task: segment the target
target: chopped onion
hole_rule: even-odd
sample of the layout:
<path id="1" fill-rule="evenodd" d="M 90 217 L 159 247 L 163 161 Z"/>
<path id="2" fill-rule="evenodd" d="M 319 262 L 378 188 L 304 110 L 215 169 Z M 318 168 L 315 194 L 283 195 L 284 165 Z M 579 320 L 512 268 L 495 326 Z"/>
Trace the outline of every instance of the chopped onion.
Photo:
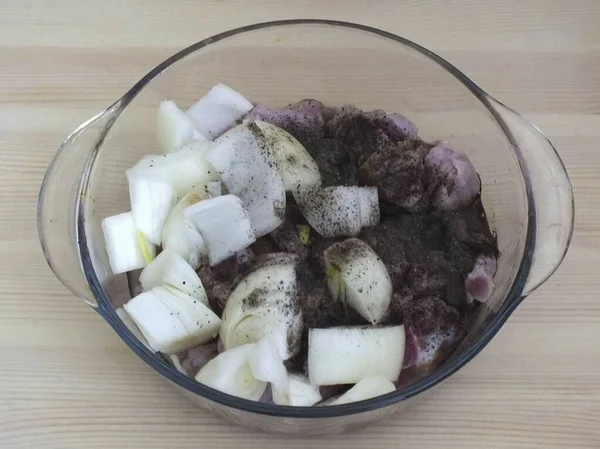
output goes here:
<path id="1" fill-rule="evenodd" d="M 241 281 L 229 297 L 222 315 L 223 324 L 220 333 L 221 339 L 226 349 L 252 342 L 256 342 L 266 337 L 275 345 L 282 359 L 286 360 L 298 352 L 302 327 L 302 317 L 297 301 L 295 265 L 291 263 L 282 263 L 262 267 L 252 272 Z"/>
<path id="2" fill-rule="evenodd" d="M 203 97 L 185 112 L 192 120 L 199 132 L 207 138 L 212 140 L 234 125 L 241 117 L 252 109 L 253 105 L 239 93 L 232 89 L 222 84 L 217 84 Z"/>
<path id="3" fill-rule="evenodd" d="M 157 245 L 161 244 L 162 238 L 162 231 L 168 215 L 176 202 L 176 195 L 171 185 L 164 181 L 128 171 L 127 176 L 129 183 L 129 189 L 132 212 L 137 229 L 143 233 L 145 237 L 153 243 Z"/>
<path id="4" fill-rule="evenodd" d="M 175 353 L 206 342 L 213 339 L 217 335 L 222 321 L 202 302 L 180 292 L 177 294 L 163 287 L 156 287 L 131 299 L 124 307 L 127 312 L 135 322 L 153 350 L 169 354 Z"/>
<path id="5" fill-rule="evenodd" d="M 265 136 L 255 123 L 249 122 L 232 129 L 217 139 L 214 146 L 208 154 L 207 159 L 218 171 L 229 193 L 238 196 L 241 200 L 249 214 L 253 229 L 257 238 L 270 232 L 282 223 L 286 202 L 284 182 L 270 158 L 267 148 L 269 144 Z"/>
<path id="6" fill-rule="evenodd" d="M 307 377 L 297 374 L 290 374 L 288 378 L 288 389 L 284 390 L 273 388 L 273 399 L 276 405 L 301 406 L 311 406 L 321 401 L 322 397 L 318 387 L 311 385 Z"/>
<path id="7" fill-rule="evenodd" d="M 361 240 L 353 238 L 332 245 L 324 251 L 324 257 L 327 275 L 327 284 L 332 298 L 338 298 L 348 304 L 367 320 L 373 324 L 377 324 L 382 318 L 388 309 L 392 294 L 392 283 L 385 266 L 373 249 Z"/>
<path id="8" fill-rule="evenodd" d="M 209 306 L 207 295 L 199 277 L 192 267 L 180 256 L 173 252 L 167 251 L 162 252 L 141 272 L 139 280 L 146 291 L 162 285 L 174 288 Z"/>
<path id="9" fill-rule="evenodd" d="M 397 380 L 401 370 L 404 356 L 405 338 L 404 325 L 378 328 L 372 327 L 340 327 L 324 329 L 310 329 L 308 339 L 308 371 L 311 384 L 319 386 L 356 383 L 368 376 L 381 376 L 388 380 L 393 381 Z"/>
<path id="10" fill-rule="evenodd" d="M 327 405 L 338 405 L 365 400 L 375 397 L 390 393 L 396 390 L 395 384 L 383 377 L 379 376 L 365 377 L 345 393 Z"/>
<path id="11" fill-rule="evenodd" d="M 256 379 L 250 365 L 250 360 L 256 353 L 256 344 L 248 344 L 227 350 L 221 353 L 210 361 L 195 375 L 195 380 L 212 388 L 234 396 L 252 400 L 258 400 L 264 392 L 267 386 L 267 382 Z"/>
<path id="12" fill-rule="evenodd" d="M 163 229 L 162 238 L 162 245 L 164 250 L 172 251 L 178 254 L 182 257 L 195 269 L 199 268 L 201 264 L 201 257 L 209 252 L 205 240 L 198 230 L 184 215 L 184 210 L 188 207 L 198 202 L 215 196 L 210 191 L 217 192 L 216 188 L 209 189 L 209 184 L 197 186 L 184 196 L 176 206 L 172 210 L 168 217 Z M 220 184 L 220 182 L 215 182 L 215 184 Z"/>
<path id="13" fill-rule="evenodd" d="M 180 151 L 164 155 L 146 155 L 133 167 L 127 171 L 128 179 L 134 175 L 150 180 L 163 181 L 167 183 L 175 190 L 177 197 L 181 198 L 197 186 L 219 180 L 219 175 L 213 166 L 205 159 L 212 143 L 196 141 L 185 146 Z"/>
<path id="14" fill-rule="evenodd" d="M 275 345 L 267 338 L 262 338 L 256 345 L 256 349 L 255 353 L 250 359 L 250 364 L 253 374 L 256 379 L 271 383 L 273 387 L 283 391 L 288 390 L 289 386 L 288 375 L 282 359 Z"/>
<path id="15" fill-rule="evenodd" d="M 300 207 L 302 213 L 311 226 L 323 237 L 333 237 L 346 235 L 350 236 L 358 234 L 362 227 L 376 225 L 379 221 L 379 207 L 377 191 L 377 187 L 336 186 L 295 191 L 294 196 Z"/>
<path id="16" fill-rule="evenodd" d="M 212 181 L 214 182 L 209 182 L 206 186 L 206 190 L 210 197 L 222 196 L 222 185 L 220 181 Z"/>
<path id="17" fill-rule="evenodd" d="M 283 180 L 287 192 L 296 191 L 302 189 L 317 187 L 321 186 L 321 177 L 318 165 L 309 153 L 299 141 L 286 131 L 272 124 L 262 121 L 254 121 L 262 133 L 261 140 L 266 143 L 265 147 Z"/>
<path id="18" fill-rule="evenodd" d="M 170 100 L 164 100 L 159 105 L 157 121 L 157 138 L 159 146 L 162 152 L 167 153 L 173 152 L 179 150 L 184 145 L 196 140 L 207 140 L 195 128 L 194 124 L 190 117 L 178 108 L 174 101 Z"/>
<path id="19" fill-rule="evenodd" d="M 135 337 L 143 344 L 147 347 L 151 349 L 149 344 L 146 339 L 141 332 L 139 328 L 135 322 L 131 317 L 125 310 L 122 306 L 114 310 L 121 320 Z"/>
<path id="20" fill-rule="evenodd" d="M 208 254 L 211 265 L 215 265 L 231 256 L 237 252 L 247 247 L 255 241 L 255 237 L 251 227 L 250 219 L 239 198 L 233 195 L 225 195 L 202 201 L 188 207 L 184 211 L 184 216 L 192 222 L 200 232 L 208 245 Z"/>
<path id="21" fill-rule="evenodd" d="M 111 269 L 114 275 L 145 267 L 154 258 L 156 251 L 155 245 L 148 242 L 140 233 L 136 227 L 132 212 L 126 212 L 115 216 L 107 217 L 102 220 L 102 225 L 105 241 L 105 245 Z"/>

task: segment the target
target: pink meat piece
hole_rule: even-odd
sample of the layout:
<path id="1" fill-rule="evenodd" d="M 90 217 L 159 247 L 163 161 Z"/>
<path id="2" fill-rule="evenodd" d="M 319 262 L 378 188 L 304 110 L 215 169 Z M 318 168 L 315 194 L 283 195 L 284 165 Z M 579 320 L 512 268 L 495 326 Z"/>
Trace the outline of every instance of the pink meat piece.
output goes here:
<path id="1" fill-rule="evenodd" d="M 182 367 L 189 376 L 193 377 L 197 374 L 199 370 L 218 354 L 217 347 L 217 341 L 215 341 L 188 349 L 188 350 L 178 354 L 179 359 L 180 358 Z"/>
<path id="2" fill-rule="evenodd" d="M 486 256 L 482 255 L 477 258 L 473 269 L 468 275 L 465 281 L 465 285 L 468 301 L 472 302 L 476 300 L 483 303 L 487 301 L 491 295 L 494 287 L 493 278 L 497 267 L 496 258 L 492 256 Z"/>
<path id="3" fill-rule="evenodd" d="M 320 101 L 312 99 L 305 99 L 301 101 L 290 105 L 288 109 L 305 114 L 305 115 L 315 117 L 322 119 L 325 111 L 325 107 Z"/>
<path id="4" fill-rule="evenodd" d="M 416 126 L 407 118 L 400 114 L 389 114 L 380 109 L 379 109 L 365 113 L 368 117 L 372 118 L 374 122 L 391 140 L 395 142 L 403 140 L 409 140 L 417 138 L 418 131 Z"/>
<path id="5" fill-rule="evenodd" d="M 480 179 L 468 158 L 464 153 L 451 147 L 447 142 L 438 142 L 429 152 L 425 159 L 425 166 L 429 172 L 430 182 L 429 190 L 432 196 L 432 204 L 439 209 L 446 211 L 453 211 L 465 209 L 472 203 L 480 191 Z"/>
<path id="6" fill-rule="evenodd" d="M 419 357 L 419 347 L 420 343 L 415 330 L 412 325 L 407 324 L 405 327 L 406 340 L 405 343 L 405 349 L 403 365 L 403 369 L 415 366 Z"/>
<path id="7" fill-rule="evenodd" d="M 414 367 L 420 370 L 428 370 L 434 367 L 448 351 L 452 350 L 457 342 L 460 328 L 460 313 L 437 296 L 414 297 L 408 292 L 403 293 L 395 293 L 392 298 L 392 307 L 402 310 L 406 336 L 403 369 Z"/>
<path id="8" fill-rule="evenodd" d="M 324 136 L 324 121 L 323 117 L 324 105 L 316 100 L 308 99 L 291 105 L 289 107 L 281 109 L 270 109 L 263 104 L 258 104 L 243 118 L 251 120 L 259 120 L 267 122 L 282 128 L 293 136 L 304 145 L 313 140 L 323 138 Z"/>

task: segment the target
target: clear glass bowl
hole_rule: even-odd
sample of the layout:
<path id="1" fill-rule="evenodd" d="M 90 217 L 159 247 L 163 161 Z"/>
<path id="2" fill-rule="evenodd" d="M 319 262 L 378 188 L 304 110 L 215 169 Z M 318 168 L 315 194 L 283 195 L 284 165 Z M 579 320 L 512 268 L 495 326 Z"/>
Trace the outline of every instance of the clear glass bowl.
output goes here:
<path id="1" fill-rule="evenodd" d="M 574 206 L 570 182 L 562 162 L 549 141 L 535 126 L 485 93 L 456 68 L 432 52 L 396 35 L 361 25 L 324 20 L 291 20 L 252 25 L 213 36 L 176 54 L 148 73 L 119 100 L 73 132 L 59 149 L 46 174 L 39 197 L 38 212 L 39 237 L 48 262 L 59 279 L 100 314 L 134 352 L 192 400 L 234 422 L 262 430 L 284 432 L 334 433 L 357 428 L 398 412 L 458 370 L 482 350 L 524 298 L 554 273 L 567 251 L 573 228 Z M 331 106 L 352 103 L 363 109 L 380 109 L 404 114 L 416 123 L 424 140 L 446 139 L 467 153 L 483 181 L 483 203 L 498 237 L 500 255 L 493 296 L 481 313 L 474 328 L 454 353 L 438 370 L 416 383 L 389 394 L 361 402 L 329 407 L 283 407 L 245 400 L 216 391 L 183 375 L 137 340 L 117 316 L 112 304 L 121 304 L 131 296 L 125 275 L 113 276 L 108 265 L 100 225 L 104 217 L 129 210 L 128 189 L 124 171 L 145 154 L 157 152 L 155 133 L 156 110 L 161 99 L 170 98 L 186 108 L 218 81 L 227 84 L 253 100 L 275 107 L 305 98 L 315 98 Z"/>

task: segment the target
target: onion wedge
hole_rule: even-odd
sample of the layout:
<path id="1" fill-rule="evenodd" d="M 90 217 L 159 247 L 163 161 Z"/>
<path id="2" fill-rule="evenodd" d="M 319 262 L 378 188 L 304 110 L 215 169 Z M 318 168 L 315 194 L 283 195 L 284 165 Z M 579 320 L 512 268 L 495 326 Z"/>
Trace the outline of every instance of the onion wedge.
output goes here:
<path id="1" fill-rule="evenodd" d="M 204 384 L 212 388 L 234 396 L 252 400 L 258 400 L 264 392 L 267 386 L 267 382 L 259 380 L 255 377 L 250 364 L 250 360 L 256 353 L 256 344 L 247 344 L 227 350 L 221 353 L 202 367 L 195 377 L 196 381 Z"/>
<path id="2" fill-rule="evenodd" d="M 134 270 L 145 267 L 154 258 L 156 251 L 155 245 L 148 242 L 142 234 L 137 230 L 132 212 L 126 212 L 115 216 L 107 217 L 102 220 L 102 227 L 105 240 L 105 245 L 111 269 L 114 275 Z"/>
<path id="3" fill-rule="evenodd" d="M 170 185 L 175 191 L 177 197 L 181 198 L 197 186 L 219 180 L 219 176 L 217 172 L 205 158 L 212 144 L 208 142 L 201 142 L 197 141 L 185 146 L 180 151 L 164 155 L 149 155 L 145 156 L 127 172 L 128 179 L 133 176 L 140 177 L 149 180 L 162 181 Z"/>
<path id="4" fill-rule="evenodd" d="M 271 160 L 267 148 L 269 144 L 259 127 L 254 123 L 248 122 L 232 129 L 217 139 L 208 154 L 207 159 L 217 170 L 229 193 L 238 196 L 242 202 L 249 215 L 253 230 L 257 238 L 270 232 L 282 223 L 286 202 L 284 183 L 274 164 Z"/>
<path id="5" fill-rule="evenodd" d="M 318 387 L 311 385 L 307 377 L 296 374 L 290 374 L 288 380 L 288 390 L 283 390 L 273 387 L 273 399 L 276 405 L 302 406 L 311 406 L 321 401 L 322 397 Z"/>
<path id="6" fill-rule="evenodd" d="M 276 167 L 283 180 L 286 191 L 291 192 L 321 186 L 321 177 L 318 165 L 309 153 L 299 141 L 286 131 L 272 124 L 262 121 L 253 121 L 262 133 L 261 139 L 266 143 L 265 148 Z"/>
<path id="7" fill-rule="evenodd" d="M 220 332 L 220 337 L 226 349 L 267 338 L 274 344 L 281 358 L 285 361 L 299 351 L 302 317 L 297 301 L 295 265 L 291 263 L 281 263 L 262 267 L 252 272 L 241 281 L 229 297 L 222 315 L 223 325 Z"/>
<path id="8" fill-rule="evenodd" d="M 241 117 L 252 109 L 253 105 L 239 93 L 232 89 L 222 84 L 217 84 L 203 97 L 185 112 L 191 119 L 200 133 L 208 139 L 211 140 L 219 136 L 225 131 L 234 125 Z"/>
<path id="9" fill-rule="evenodd" d="M 308 370 L 311 384 L 320 386 L 325 385 L 350 384 L 356 383 L 368 376 L 381 376 L 390 381 L 396 381 L 401 371 L 404 356 L 405 338 L 404 325 L 378 328 L 370 327 L 340 327 L 324 329 L 309 329 Z"/>
<path id="10" fill-rule="evenodd" d="M 375 397 L 390 393 L 396 390 L 394 383 L 380 376 L 372 376 L 364 378 L 360 381 L 349 390 L 338 398 L 327 404 L 328 405 L 338 405 L 365 400 Z"/>
<path id="11" fill-rule="evenodd" d="M 324 258 L 326 266 L 327 282 L 330 296 L 348 304 L 363 317 L 372 324 L 377 324 L 385 314 L 390 304 L 392 293 L 392 283 L 385 266 L 374 250 L 360 239 L 353 238 L 332 245 L 324 251 Z"/>
<path id="12" fill-rule="evenodd" d="M 161 286 L 168 286 L 180 291 L 203 303 L 208 306 L 209 302 L 204 288 L 199 277 L 192 267 L 178 254 L 168 251 L 163 251 L 141 272 L 139 280 L 145 290 L 150 290 L 155 287 Z"/>
<path id="13" fill-rule="evenodd" d="M 162 231 L 168 215 L 176 202 L 176 195 L 174 189 L 166 182 L 159 179 L 155 179 L 128 171 L 127 174 L 132 212 L 137 229 L 143 233 L 146 238 L 156 245 L 161 245 Z"/>
<path id="14" fill-rule="evenodd" d="M 125 310 L 123 307 L 115 309 L 116 314 L 118 315 L 121 320 L 136 338 L 146 347 L 151 349 L 146 339 L 143 335 L 135 322 Z"/>
<path id="15" fill-rule="evenodd" d="M 274 344 L 268 338 L 264 338 L 257 343 L 255 352 L 250 359 L 250 364 L 253 374 L 256 379 L 271 383 L 274 389 L 278 389 L 284 391 L 288 390 L 289 386 L 288 374 L 281 357 Z"/>
<path id="16" fill-rule="evenodd" d="M 301 190 L 293 192 L 294 197 L 299 205 L 302 213 L 310 225 L 323 237 L 352 236 L 358 234 L 362 227 L 376 225 L 379 221 L 379 207 L 377 191 L 377 187 L 336 186 Z"/>
<path id="17" fill-rule="evenodd" d="M 172 210 L 169 215 L 164 226 L 162 236 L 162 242 L 163 250 L 173 251 L 182 257 L 195 269 L 200 268 L 202 255 L 206 255 L 208 251 L 205 240 L 193 223 L 184 216 L 184 210 L 188 207 L 201 201 L 207 199 L 220 195 L 220 182 L 211 182 L 210 184 L 197 186 L 184 196 Z"/>
<path id="18" fill-rule="evenodd" d="M 222 321 L 202 302 L 180 292 L 177 294 L 163 287 L 157 287 L 133 298 L 123 307 L 135 322 L 153 350 L 169 354 L 175 353 L 206 342 L 213 339 L 217 335 Z"/>
<path id="19" fill-rule="evenodd" d="M 206 138 L 197 131 L 191 118 L 178 108 L 174 101 L 170 100 L 165 100 L 160 103 L 158 110 L 156 131 L 158 144 L 160 149 L 163 153 L 168 153 L 177 151 L 194 140 L 201 140 L 206 141 Z"/>
<path id="20" fill-rule="evenodd" d="M 184 216 L 193 223 L 200 232 L 207 243 L 210 264 L 215 265 L 231 256 L 237 252 L 247 247 L 255 241 L 255 236 L 252 230 L 249 217 L 239 198 L 233 195 L 225 195 L 201 201 L 184 209 Z"/>

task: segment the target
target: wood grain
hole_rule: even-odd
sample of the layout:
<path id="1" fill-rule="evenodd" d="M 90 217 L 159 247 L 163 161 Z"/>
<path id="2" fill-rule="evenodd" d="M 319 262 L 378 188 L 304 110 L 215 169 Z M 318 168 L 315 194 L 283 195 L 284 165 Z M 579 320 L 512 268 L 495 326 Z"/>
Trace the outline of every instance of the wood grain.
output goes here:
<path id="1" fill-rule="evenodd" d="M 3 0 L 0 11 L 0 448 L 134 448 L 215 447 L 282 448 L 334 447 L 339 448 L 600 448 L 600 281 L 598 277 L 600 262 L 600 3 L 594 0 L 571 2 L 557 0 L 513 1 L 477 0 L 365 1 L 349 0 L 283 2 L 275 0 L 233 1 L 160 0 L 96 1 Z M 314 439 L 262 435 L 228 425 L 179 396 L 128 349 L 91 309 L 76 299 L 53 277 L 38 247 L 35 216 L 37 192 L 46 167 L 60 141 L 82 121 L 107 106 L 153 66 L 178 49 L 220 31 L 258 21 L 301 17 L 320 17 L 362 22 L 400 34 L 440 53 L 475 79 L 482 87 L 539 124 L 556 144 L 572 177 L 577 202 L 576 231 L 569 254 L 558 272 L 520 307 L 500 333 L 476 359 L 409 412 L 396 419 L 351 435 Z"/>

